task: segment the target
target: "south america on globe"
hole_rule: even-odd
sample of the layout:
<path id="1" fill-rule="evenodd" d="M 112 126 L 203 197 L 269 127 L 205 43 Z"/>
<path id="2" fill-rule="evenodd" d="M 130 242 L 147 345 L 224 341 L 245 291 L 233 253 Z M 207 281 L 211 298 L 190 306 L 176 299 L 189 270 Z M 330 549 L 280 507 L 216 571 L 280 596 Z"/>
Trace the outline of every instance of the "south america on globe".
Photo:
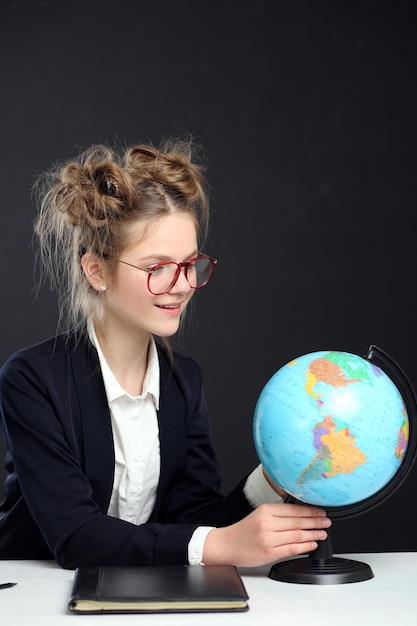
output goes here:
<path id="1" fill-rule="evenodd" d="M 303 355 L 289 362 L 275 373 L 262 390 L 255 407 L 253 426 L 254 442 L 259 459 L 272 479 L 294 498 L 308 504 L 330 507 L 344 507 L 366 500 L 384 488 L 396 474 L 403 461 L 407 449 L 409 433 L 409 419 L 404 401 L 397 387 L 384 371 L 368 360 L 352 353 L 336 351 L 321 351 Z"/>

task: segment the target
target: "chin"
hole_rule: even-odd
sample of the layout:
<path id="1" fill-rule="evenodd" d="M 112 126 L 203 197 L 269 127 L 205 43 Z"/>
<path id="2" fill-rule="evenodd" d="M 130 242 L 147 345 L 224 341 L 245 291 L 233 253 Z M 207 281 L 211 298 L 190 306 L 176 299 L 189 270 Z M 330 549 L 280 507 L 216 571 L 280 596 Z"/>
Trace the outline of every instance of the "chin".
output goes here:
<path id="1" fill-rule="evenodd" d="M 171 337 L 177 333 L 180 325 L 178 322 L 176 325 L 172 324 L 170 328 L 165 327 L 157 329 L 152 333 L 162 338 L 167 338 Z"/>

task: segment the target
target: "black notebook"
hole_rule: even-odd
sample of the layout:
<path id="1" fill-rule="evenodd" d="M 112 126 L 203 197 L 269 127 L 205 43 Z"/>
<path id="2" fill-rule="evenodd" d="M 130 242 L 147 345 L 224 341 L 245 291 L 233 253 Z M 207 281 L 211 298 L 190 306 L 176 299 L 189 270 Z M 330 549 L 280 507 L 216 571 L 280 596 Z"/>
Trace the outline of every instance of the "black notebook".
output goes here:
<path id="1" fill-rule="evenodd" d="M 248 596 L 240 575 L 234 566 L 150 566 L 128 567 L 82 566 L 76 570 L 69 605 L 70 612 L 81 614 L 104 613 L 151 613 L 244 611 L 248 609 Z"/>

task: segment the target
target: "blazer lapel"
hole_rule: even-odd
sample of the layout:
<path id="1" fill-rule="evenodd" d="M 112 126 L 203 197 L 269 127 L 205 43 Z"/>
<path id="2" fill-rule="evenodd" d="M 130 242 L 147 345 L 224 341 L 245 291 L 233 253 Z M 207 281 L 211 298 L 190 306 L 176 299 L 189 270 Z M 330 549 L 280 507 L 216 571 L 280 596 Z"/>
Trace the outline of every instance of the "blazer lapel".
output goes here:
<path id="1" fill-rule="evenodd" d="M 158 347 L 160 366 L 160 407 L 158 413 L 158 418 L 161 462 L 160 477 L 157 494 L 157 498 L 151 519 L 158 518 L 160 509 L 168 493 L 175 493 L 179 481 L 184 470 L 187 459 L 186 438 L 186 406 L 185 399 L 175 372 L 173 371 L 165 353 Z"/>
<path id="2" fill-rule="evenodd" d="M 114 449 L 110 415 L 103 381 L 96 350 L 87 340 L 81 339 L 71 356 L 71 362 L 73 377 L 75 384 L 79 411 L 74 411 L 74 415 L 78 415 L 79 421 L 73 424 L 77 430 L 78 441 L 81 442 L 84 465 L 84 470 L 92 486 L 94 498 L 104 513 L 107 512 L 112 490 L 114 474 Z"/>

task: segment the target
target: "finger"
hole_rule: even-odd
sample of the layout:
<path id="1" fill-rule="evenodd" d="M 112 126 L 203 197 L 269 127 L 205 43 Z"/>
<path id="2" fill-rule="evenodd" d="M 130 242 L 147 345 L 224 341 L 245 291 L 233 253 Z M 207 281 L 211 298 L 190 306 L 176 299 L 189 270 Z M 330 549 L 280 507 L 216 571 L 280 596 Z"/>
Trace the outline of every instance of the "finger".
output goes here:
<path id="1" fill-rule="evenodd" d="M 325 510 L 315 507 L 307 505 L 296 504 L 290 503 L 280 503 L 275 506 L 277 507 L 281 507 L 276 509 L 276 515 L 283 517 L 327 517 L 327 514 Z"/>
<path id="2" fill-rule="evenodd" d="M 298 530 L 310 530 L 328 528 L 332 525 L 331 519 L 327 517 L 317 516 L 302 517 L 294 516 L 286 516 L 278 515 L 273 518 L 274 531 L 284 531 L 293 529 Z"/>
<path id="3" fill-rule="evenodd" d="M 292 525 L 293 529 L 305 529 L 312 530 L 317 529 L 328 528 L 332 525 L 332 521 L 328 517 L 322 518 L 323 517 L 311 518 L 304 518 L 294 517 L 292 518 L 287 518 Z"/>
<path id="4" fill-rule="evenodd" d="M 285 545 L 302 545 L 314 542 L 316 543 L 327 539 L 328 535 L 325 530 L 290 530 L 286 531 L 278 531 L 275 535 L 275 546 L 278 548 Z"/>

